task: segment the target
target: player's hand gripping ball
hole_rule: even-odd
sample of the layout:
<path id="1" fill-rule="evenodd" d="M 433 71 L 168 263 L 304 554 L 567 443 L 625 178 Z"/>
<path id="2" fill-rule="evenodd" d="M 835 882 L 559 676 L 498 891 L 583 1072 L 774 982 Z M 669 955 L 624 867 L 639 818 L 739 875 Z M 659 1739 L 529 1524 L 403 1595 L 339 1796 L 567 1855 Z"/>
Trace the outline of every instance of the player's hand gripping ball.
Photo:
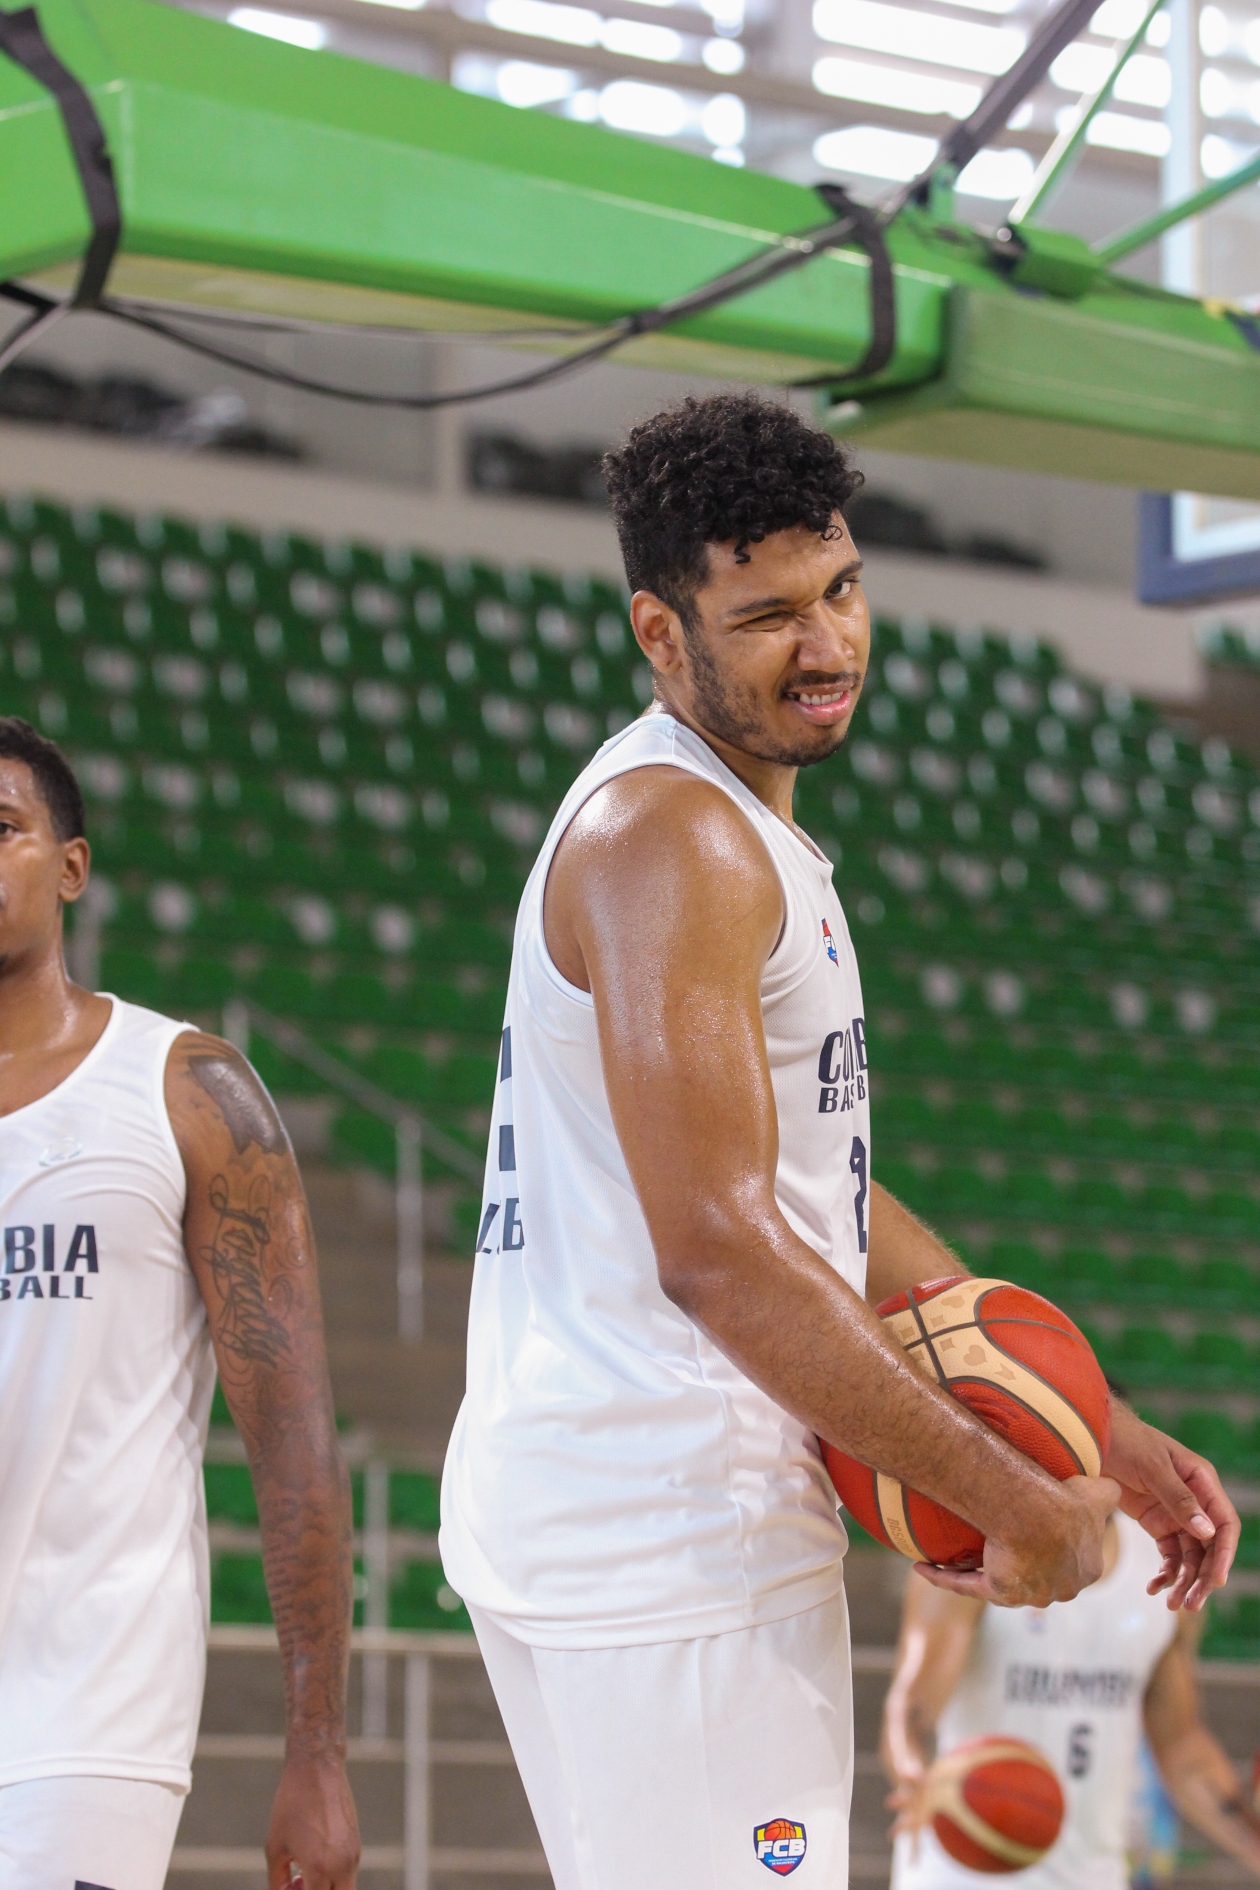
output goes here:
<path id="1" fill-rule="evenodd" d="M 1002 1281 L 955 1275 L 885 1299 L 876 1310 L 916 1367 L 1057 1478 L 1099 1474 L 1111 1435 L 1108 1385 L 1087 1340 L 1070 1319 L 1039 1294 Z M 869 1534 L 913 1560 L 965 1569 L 980 1567 L 985 1538 L 972 1526 L 941 1505 L 823 1441 L 822 1451 L 831 1479 L 844 1505 Z"/>
<path id="2" fill-rule="evenodd" d="M 1066 1808 L 1061 1785 L 1051 1764 L 1037 1748 L 1019 1739 L 991 1735 L 970 1741 L 937 1759 L 925 1779 L 926 1809 L 939 1842 L 952 1858 L 973 1871 L 994 1874 L 1014 1873 L 1037 1863 L 1057 1840 Z"/>

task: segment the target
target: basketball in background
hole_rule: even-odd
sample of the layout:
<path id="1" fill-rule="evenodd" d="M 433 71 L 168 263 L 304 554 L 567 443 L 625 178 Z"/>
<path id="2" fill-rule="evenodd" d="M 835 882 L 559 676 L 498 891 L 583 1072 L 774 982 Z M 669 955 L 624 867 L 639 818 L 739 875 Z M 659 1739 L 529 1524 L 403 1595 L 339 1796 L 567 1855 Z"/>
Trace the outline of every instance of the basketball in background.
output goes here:
<path id="1" fill-rule="evenodd" d="M 917 1286 L 882 1302 L 877 1311 L 915 1366 L 1057 1478 L 1099 1474 L 1110 1436 L 1109 1392 L 1088 1340 L 1066 1315 L 1037 1293 L 1003 1281 L 954 1276 Z M 849 1512 L 873 1537 L 914 1560 L 962 1568 L 978 1567 L 983 1556 L 983 1535 L 946 1508 L 823 1441 L 823 1456 L 837 1492 Z"/>
<path id="2" fill-rule="evenodd" d="M 971 1870 L 992 1874 L 1013 1873 L 1036 1864 L 1055 1843 L 1062 1825 L 1065 1807 L 1062 1789 L 1053 1767 L 1037 1748 L 1020 1739 L 994 1736 L 971 1740 L 938 1759 L 927 1774 L 926 1786 L 932 1826 L 941 1845 L 953 1859 Z"/>

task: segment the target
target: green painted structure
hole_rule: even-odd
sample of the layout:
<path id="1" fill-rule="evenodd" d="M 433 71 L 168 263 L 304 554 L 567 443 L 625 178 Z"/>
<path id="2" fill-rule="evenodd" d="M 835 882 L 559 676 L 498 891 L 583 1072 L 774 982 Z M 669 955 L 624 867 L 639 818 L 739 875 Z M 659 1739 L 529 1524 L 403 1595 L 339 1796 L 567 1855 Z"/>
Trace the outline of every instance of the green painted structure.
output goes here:
<path id="1" fill-rule="evenodd" d="M 304 52 L 150 0 L 40 0 L 39 19 L 51 46 L 90 92 L 108 134 L 125 223 L 109 293 L 163 304 L 405 329 L 480 333 L 549 352 L 583 343 L 599 325 L 674 297 L 826 219 L 810 189 L 593 127 L 499 105 L 440 84 L 325 52 Z M 1032 229 L 997 247 L 951 219 L 948 193 L 934 192 L 930 207 L 906 207 L 887 230 L 896 275 L 897 345 L 892 361 L 870 384 L 846 386 L 832 411 L 835 427 L 889 449 L 1012 465 L 1138 486 L 1260 497 L 1260 356 L 1227 311 L 1120 276 L 1074 239 Z M 834 250 L 705 314 L 629 343 L 616 358 L 771 383 L 846 372 L 869 341 L 868 262 L 857 249 Z M 54 99 L 16 65 L 0 56 L 0 278 L 68 292 L 90 233 L 80 184 Z"/>

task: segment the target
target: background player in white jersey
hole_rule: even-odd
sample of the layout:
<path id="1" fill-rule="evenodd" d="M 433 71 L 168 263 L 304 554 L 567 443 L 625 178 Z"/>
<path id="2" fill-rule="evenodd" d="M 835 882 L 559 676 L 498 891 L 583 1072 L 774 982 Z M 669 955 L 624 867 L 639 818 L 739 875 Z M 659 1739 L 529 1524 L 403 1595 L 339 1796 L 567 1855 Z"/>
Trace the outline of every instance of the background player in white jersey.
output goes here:
<path id="1" fill-rule="evenodd" d="M 977 1890 L 991 1879 L 952 1860 L 927 1823 L 926 1773 L 932 1757 L 985 1734 L 1011 1735 L 1030 1742 L 1050 1760 L 1065 1791 L 1066 1811 L 1061 1836 L 1041 1862 L 1016 1874 L 1020 1890 L 1122 1890 L 1129 1880 L 1126 1843 L 1143 1728 L 1171 1801 L 1188 1823 L 1260 1877 L 1260 1826 L 1228 1757 L 1200 1718 L 1193 1663 L 1201 1617 L 1172 1614 L 1148 1589 L 1159 1555 L 1137 1524 L 1121 1514 L 1108 1525 L 1102 1578 L 1074 1599 L 1047 1609 L 992 1609 L 979 1600 L 908 1581 L 893 1681 L 886 1701 L 881 1751 L 894 1790 L 889 1802 L 899 1809 L 891 1890 Z"/>
<path id="2" fill-rule="evenodd" d="M 764 1884 L 763 1868 L 835 1890 L 846 1881 L 852 1729 L 841 1532 L 815 1433 L 940 1499 L 987 1535 L 984 1571 L 953 1580 L 998 1603 L 1040 1603 L 1074 1594 L 1100 1572 L 1104 1518 L 1121 1492 L 1109 1478 L 1056 1484 L 911 1368 L 870 1308 L 893 1290 L 958 1269 L 955 1259 L 872 1179 L 865 1027 L 857 965 L 827 860 L 792 820 L 796 770 L 831 755 L 846 735 L 868 665 L 869 619 L 843 507 L 860 482 L 835 444 L 784 405 L 731 395 L 690 402 L 639 427 L 606 467 L 631 590 L 633 631 L 654 675 L 653 709 L 603 747 L 565 798 L 533 869 L 518 916 L 470 1319 L 468 1386 L 444 1471 L 442 1553 L 449 1580 L 468 1602 L 559 1890 L 684 1890 Z M 1198 1603 L 1229 1566 L 1238 1525 L 1210 1467 L 1122 1412 L 1107 1466 L 1166 1550 L 1162 1578 L 1174 1600 Z"/>
<path id="3" fill-rule="evenodd" d="M 306 1890 L 352 1890 L 358 1855 L 358 1826 L 345 1774 L 343 1713 L 351 1587 L 349 1492 L 335 1434 L 312 1235 L 297 1166 L 272 1102 L 247 1062 L 222 1041 L 69 982 L 62 957 L 62 910 L 81 895 L 90 869 L 81 796 L 64 756 L 27 724 L 0 717 L 0 1216 L 5 1238 L 0 1282 L 0 1884 L 12 1890 L 161 1890 L 188 1782 L 204 1676 L 209 1577 L 201 1461 L 217 1358 L 224 1391 L 247 1448 L 258 1500 L 266 1573 L 285 1666 L 288 1744 L 266 1845 L 272 1890 L 300 1869 Z"/>

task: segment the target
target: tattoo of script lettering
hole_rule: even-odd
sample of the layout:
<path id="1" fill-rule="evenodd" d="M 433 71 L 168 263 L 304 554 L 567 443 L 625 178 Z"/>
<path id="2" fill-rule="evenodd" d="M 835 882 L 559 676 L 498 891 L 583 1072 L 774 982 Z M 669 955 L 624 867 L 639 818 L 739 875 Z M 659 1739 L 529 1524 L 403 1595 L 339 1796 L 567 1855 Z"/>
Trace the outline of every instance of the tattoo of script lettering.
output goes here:
<path id="1" fill-rule="evenodd" d="M 290 1299 L 287 1281 L 268 1277 L 275 1269 L 271 1247 L 270 1186 L 265 1176 L 257 1176 L 250 1186 L 247 1206 L 233 1205 L 226 1176 L 219 1174 L 210 1179 L 208 1200 L 218 1216 L 214 1236 L 205 1256 L 222 1299 L 218 1328 L 219 1344 L 244 1363 L 274 1368 L 285 1362 L 291 1353 L 291 1340 L 284 1316 Z"/>

